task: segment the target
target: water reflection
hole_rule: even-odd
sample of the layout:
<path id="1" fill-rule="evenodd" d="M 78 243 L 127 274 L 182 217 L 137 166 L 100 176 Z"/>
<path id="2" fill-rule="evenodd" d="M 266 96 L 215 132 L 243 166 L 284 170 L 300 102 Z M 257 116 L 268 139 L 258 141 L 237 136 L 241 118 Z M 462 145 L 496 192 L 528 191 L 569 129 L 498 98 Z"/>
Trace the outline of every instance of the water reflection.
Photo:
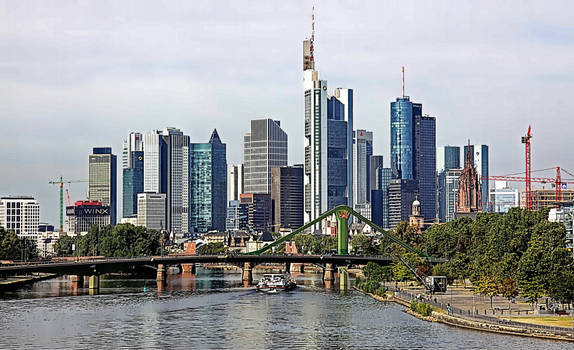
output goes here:
<path id="1" fill-rule="evenodd" d="M 158 287 L 154 278 L 129 279 L 124 276 L 103 276 L 99 296 L 88 296 L 88 288 L 73 285 L 70 279 L 62 278 L 40 282 L 28 288 L 3 294 L 0 303 L 0 340 L 1 348 L 45 349 L 50 348 L 84 349 L 88 345 L 94 348 L 179 348 L 244 349 L 307 348 L 311 349 L 334 348 L 406 348 L 445 349 L 458 348 L 481 349 L 487 348 L 560 349 L 566 344 L 546 341 L 467 331 L 422 321 L 405 314 L 400 306 L 378 302 L 353 291 L 341 293 L 337 288 L 338 283 L 323 284 L 321 274 L 293 274 L 299 287 L 293 292 L 270 295 L 255 292 L 252 286 L 245 288 L 239 272 L 197 269 L 196 274 L 169 275 L 166 282 Z M 255 273 L 254 280 L 260 278 L 261 274 Z"/>

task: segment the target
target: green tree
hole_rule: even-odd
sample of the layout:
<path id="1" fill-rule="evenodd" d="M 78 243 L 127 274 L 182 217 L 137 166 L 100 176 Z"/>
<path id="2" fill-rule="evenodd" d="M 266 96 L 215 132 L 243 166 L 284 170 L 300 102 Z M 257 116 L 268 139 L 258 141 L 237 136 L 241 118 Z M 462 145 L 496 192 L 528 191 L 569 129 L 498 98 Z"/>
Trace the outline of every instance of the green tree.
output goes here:
<path id="1" fill-rule="evenodd" d="M 492 309 L 493 297 L 497 295 L 499 291 L 499 286 L 497 280 L 492 276 L 483 276 L 477 283 L 477 290 L 476 288 L 477 293 L 484 296 L 488 296 L 490 299 L 490 304 Z"/>
<path id="2" fill-rule="evenodd" d="M 373 240 L 362 233 L 359 233 L 350 240 L 350 244 L 352 248 L 352 252 L 355 254 L 370 255 L 377 255 L 377 248 L 373 242 Z"/>
<path id="3" fill-rule="evenodd" d="M 0 228 L 0 259 L 7 260 L 34 260 L 38 258 L 38 252 L 36 246 L 36 242 L 27 238 L 19 238 L 12 230 L 8 231 L 1 227 Z"/>

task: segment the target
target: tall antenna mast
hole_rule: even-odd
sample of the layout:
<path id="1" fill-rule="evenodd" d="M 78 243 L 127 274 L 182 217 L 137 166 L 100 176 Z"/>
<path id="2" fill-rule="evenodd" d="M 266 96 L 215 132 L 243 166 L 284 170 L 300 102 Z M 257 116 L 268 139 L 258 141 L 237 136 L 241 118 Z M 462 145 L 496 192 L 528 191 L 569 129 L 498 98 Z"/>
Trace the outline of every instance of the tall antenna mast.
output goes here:
<path id="1" fill-rule="evenodd" d="M 310 43 L 310 58 L 311 62 L 314 62 L 314 40 L 315 26 L 314 9 L 314 5 L 312 8 L 312 31 Z"/>
<path id="2" fill-rule="evenodd" d="M 404 65 L 402 68 L 402 96 L 404 99 L 405 95 L 405 84 Z"/>

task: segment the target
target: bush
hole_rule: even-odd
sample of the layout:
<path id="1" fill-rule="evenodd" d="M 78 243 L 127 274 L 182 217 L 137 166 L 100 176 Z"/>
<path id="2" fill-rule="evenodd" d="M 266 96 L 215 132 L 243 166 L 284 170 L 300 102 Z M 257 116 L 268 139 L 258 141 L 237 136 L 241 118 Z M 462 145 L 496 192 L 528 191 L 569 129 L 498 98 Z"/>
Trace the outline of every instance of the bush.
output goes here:
<path id="1" fill-rule="evenodd" d="M 430 316 L 432 313 L 432 307 L 428 304 L 424 302 L 420 302 L 415 299 L 414 298 L 411 302 L 410 308 L 412 311 L 417 313 L 423 316 Z"/>
<path id="2" fill-rule="evenodd" d="M 375 294 L 379 296 L 385 296 L 386 294 L 386 289 L 382 286 L 380 286 L 380 287 L 376 289 Z"/>
<path id="3" fill-rule="evenodd" d="M 370 281 L 366 281 L 363 286 L 363 289 L 365 292 L 374 294 L 377 289 L 378 289 L 380 285 L 379 283 L 375 281 L 369 280 Z"/>

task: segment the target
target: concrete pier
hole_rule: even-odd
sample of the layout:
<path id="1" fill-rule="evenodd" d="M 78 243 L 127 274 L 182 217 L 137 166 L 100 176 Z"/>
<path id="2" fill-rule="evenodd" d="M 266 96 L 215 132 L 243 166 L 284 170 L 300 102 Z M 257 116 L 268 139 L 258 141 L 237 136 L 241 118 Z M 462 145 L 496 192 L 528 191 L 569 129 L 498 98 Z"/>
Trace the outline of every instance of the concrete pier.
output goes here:
<path id="1" fill-rule="evenodd" d="M 195 274 L 196 272 L 196 265 L 194 264 L 181 264 L 182 269 L 182 273 L 187 274 Z"/>
<path id="2" fill-rule="evenodd" d="M 325 266 L 323 277 L 323 280 L 332 282 L 335 278 L 334 273 L 334 267 L 332 263 L 327 263 Z"/>
<path id="3" fill-rule="evenodd" d="M 348 275 L 348 271 L 346 267 L 338 267 L 339 277 L 339 282 L 340 290 L 348 290 L 349 284 Z"/>
<path id="4" fill-rule="evenodd" d="M 90 292 L 95 291 L 99 291 L 100 287 L 100 276 L 98 275 L 91 275 L 89 278 L 89 286 Z"/>
<path id="5" fill-rule="evenodd" d="M 242 279 L 244 283 L 244 285 L 247 284 L 252 284 L 253 280 L 252 269 L 252 264 L 249 262 L 245 262 L 244 265 L 242 272 Z"/>
<path id="6" fill-rule="evenodd" d="M 167 278 L 167 274 L 166 272 L 165 265 L 163 264 L 158 264 L 157 268 L 156 281 L 160 281 L 165 282 Z"/>
<path id="7" fill-rule="evenodd" d="M 76 285 L 80 288 L 83 287 L 84 283 L 84 276 L 82 275 L 72 275 L 71 278 L 72 283 Z"/>
<path id="8" fill-rule="evenodd" d="M 292 273 L 291 272 L 291 263 L 286 263 L 285 266 L 285 272 L 288 274 Z"/>

